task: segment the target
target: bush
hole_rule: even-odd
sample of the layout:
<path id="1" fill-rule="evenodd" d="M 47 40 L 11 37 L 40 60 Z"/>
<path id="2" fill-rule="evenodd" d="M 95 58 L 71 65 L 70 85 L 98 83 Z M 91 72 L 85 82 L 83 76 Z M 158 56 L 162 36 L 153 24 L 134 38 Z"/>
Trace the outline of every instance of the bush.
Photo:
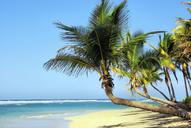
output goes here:
<path id="1" fill-rule="evenodd" d="M 191 96 L 188 97 L 183 100 L 183 103 L 190 105 L 191 105 Z"/>

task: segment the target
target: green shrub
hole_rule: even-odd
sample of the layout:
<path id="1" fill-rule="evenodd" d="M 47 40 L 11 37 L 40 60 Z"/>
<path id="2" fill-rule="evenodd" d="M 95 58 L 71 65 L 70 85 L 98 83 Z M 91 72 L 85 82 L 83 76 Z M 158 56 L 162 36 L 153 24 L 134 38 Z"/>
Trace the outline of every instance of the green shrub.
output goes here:
<path id="1" fill-rule="evenodd" d="M 183 103 L 191 105 L 191 96 L 188 97 L 183 100 Z"/>

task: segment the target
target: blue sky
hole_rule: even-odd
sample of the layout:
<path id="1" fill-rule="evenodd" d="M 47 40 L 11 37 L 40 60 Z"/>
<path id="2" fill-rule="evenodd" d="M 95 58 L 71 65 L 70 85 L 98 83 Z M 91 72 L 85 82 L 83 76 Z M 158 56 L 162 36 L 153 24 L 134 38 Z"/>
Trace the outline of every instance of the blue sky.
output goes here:
<path id="1" fill-rule="evenodd" d="M 66 42 L 62 41 L 60 37 L 60 31 L 53 24 L 54 22 L 61 21 L 68 25 L 86 25 L 91 12 L 95 6 L 100 0 L 13 0 L 0 0 L 0 63 L 0 99 L 48 99 L 46 98 L 78 99 L 107 98 L 100 86 L 97 75 L 93 73 L 87 77 L 83 76 L 77 78 L 64 75 L 64 74 L 53 71 L 46 72 L 43 68 L 43 63 L 55 55 L 57 50 L 63 46 Z M 175 22 L 177 17 L 187 18 L 188 14 L 186 11 L 186 6 L 180 4 L 181 0 L 129 0 L 128 4 L 129 16 L 129 29 L 133 32 L 137 30 L 141 30 L 145 32 L 160 30 L 171 31 L 176 26 Z M 116 84 L 115 91 L 116 95 L 124 97 L 131 97 L 130 93 L 125 85 L 127 80 L 118 80 L 116 77 Z M 178 96 L 181 97 L 185 95 L 179 90 L 183 90 L 183 85 L 178 85 Z M 115 4 L 120 2 L 122 0 L 112 0 Z M 163 83 L 160 85 L 164 87 Z M 153 94 L 156 94 L 152 91 Z"/>

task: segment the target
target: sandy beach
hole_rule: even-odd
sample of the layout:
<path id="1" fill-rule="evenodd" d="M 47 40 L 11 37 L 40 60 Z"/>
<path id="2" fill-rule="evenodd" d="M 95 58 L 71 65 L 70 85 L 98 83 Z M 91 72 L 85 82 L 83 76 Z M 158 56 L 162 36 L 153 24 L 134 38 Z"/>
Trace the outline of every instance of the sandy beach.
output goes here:
<path id="1" fill-rule="evenodd" d="M 187 128 L 191 127 L 191 122 L 184 120 L 181 119 L 181 118 L 173 116 L 162 115 L 158 113 L 145 111 L 141 110 L 142 109 L 128 108 L 130 109 L 112 110 L 96 112 L 91 113 L 79 116 L 71 117 L 67 119 L 71 121 L 69 125 L 70 128 Z"/>

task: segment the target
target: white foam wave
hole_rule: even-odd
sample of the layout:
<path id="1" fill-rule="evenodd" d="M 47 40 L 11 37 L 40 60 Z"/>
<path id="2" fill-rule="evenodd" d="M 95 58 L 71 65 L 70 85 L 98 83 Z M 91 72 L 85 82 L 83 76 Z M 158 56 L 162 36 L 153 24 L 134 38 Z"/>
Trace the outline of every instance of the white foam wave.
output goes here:
<path id="1" fill-rule="evenodd" d="M 53 119 L 58 118 L 56 119 L 60 118 L 64 119 L 65 117 L 69 117 L 81 114 L 81 112 L 65 112 L 63 113 L 62 111 L 61 113 L 57 114 L 59 113 L 52 113 L 42 114 L 38 114 L 38 113 L 34 115 L 24 115 L 19 118 L 24 119 Z"/>
<path id="2" fill-rule="evenodd" d="M 70 103 L 85 102 L 111 102 L 108 100 L 3 100 L 5 101 L 0 101 L 0 105 L 9 105 L 13 104 L 17 105 L 30 104 L 46 104 L 61 103 L 59 104 L 66 103 Z"/>
<path id="3" fill-rule="evenodd" d="M 145 102 L 152 102 L 152 100 L 148 99 L 144 99 L 146 100 L 140 100 L 138 101 Z"/>

